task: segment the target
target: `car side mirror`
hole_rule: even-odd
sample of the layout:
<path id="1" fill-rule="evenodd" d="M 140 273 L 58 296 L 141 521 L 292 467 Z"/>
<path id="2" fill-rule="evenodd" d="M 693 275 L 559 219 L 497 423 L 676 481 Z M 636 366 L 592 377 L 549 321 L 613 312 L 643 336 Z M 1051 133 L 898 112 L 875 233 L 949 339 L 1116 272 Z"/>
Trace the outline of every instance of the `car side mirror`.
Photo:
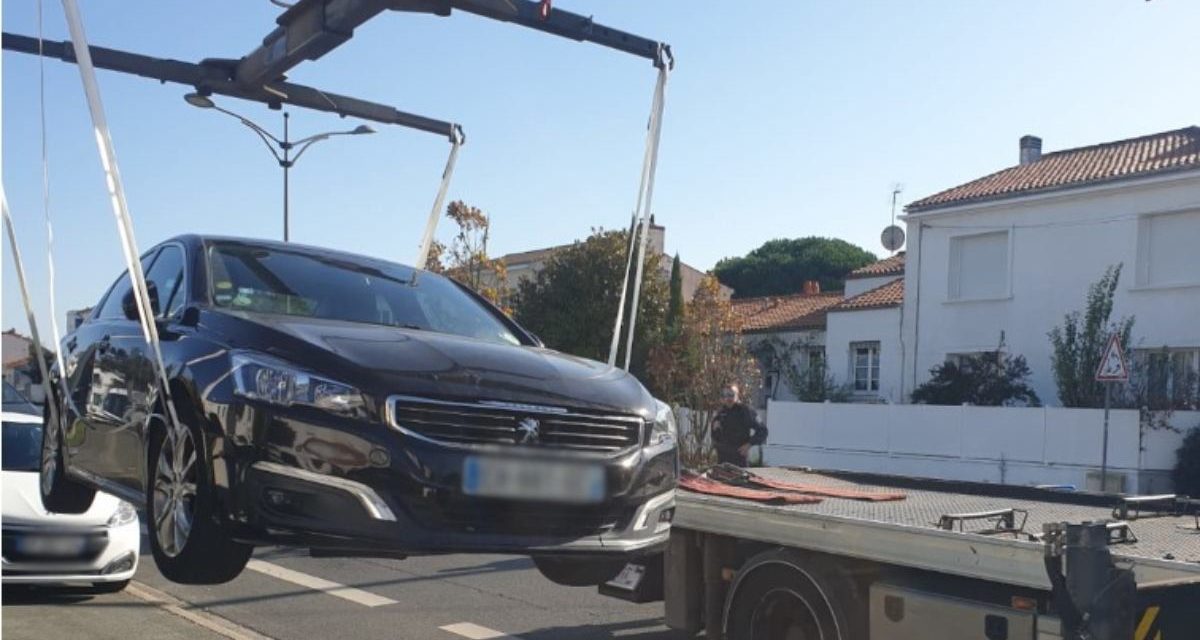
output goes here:
<path id="1" fill-rule="evenodd" d="M 139 320 L 138 308 L 136 302 L 133 287 L 125 295 L 122 301 L 122 307 L 125 317 L 130 320 L 137 321 Z M 159 314 L 159 302 L 157 288 L 155 282 L 147 281 L 146 284 L 150 302 L 152 315 L 156 318 Z"/>

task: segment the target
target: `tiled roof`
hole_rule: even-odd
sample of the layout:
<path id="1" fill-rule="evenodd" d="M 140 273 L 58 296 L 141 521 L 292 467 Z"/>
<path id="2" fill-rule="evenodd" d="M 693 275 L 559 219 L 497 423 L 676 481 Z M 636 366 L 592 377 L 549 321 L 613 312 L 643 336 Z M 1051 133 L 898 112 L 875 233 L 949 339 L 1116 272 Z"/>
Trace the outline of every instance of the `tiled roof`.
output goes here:
<path id="1" fill-rule="evenodd" d="M 821 328 L 825 326 L 825 310 L 837 304 L 843 297 L 842 291 L 816 294 L 798 294 L 783 296 L 772 296 L 732 300 L 732 312 L 742 323 L 742 330 L 746 332 L 758 332 L 790 329 Z"/>
<path id="2" fill-rule="evenodd" d="M 1181 170 L 1200 169 L 1200 127 L 1191 126 L 1186 128 L 1118 141 L 1043 154 L 1040 160 L 1028 164 L 1015 166 L 919 200 L 906 206 L 906 211 L 917 212 L 969 202 L 1007 197 Z"/>
<path id="3" fill-rule="evenodd" d="M 883 285 L 842 301 L 828 310 L 829 312 L 862 310 L 892 307 L 902 305 L 904 296 L 904 278 L 900 277 Z"/>
<path id="4" fill-rule="evenodd" d="M 864 266 L 849 273 L 845 278 L 849 279 L 870 278 L 894 275 L 902 275 L 904 272 L 905 256 L 905 252 L 901 251 L 895 255 Z"/>

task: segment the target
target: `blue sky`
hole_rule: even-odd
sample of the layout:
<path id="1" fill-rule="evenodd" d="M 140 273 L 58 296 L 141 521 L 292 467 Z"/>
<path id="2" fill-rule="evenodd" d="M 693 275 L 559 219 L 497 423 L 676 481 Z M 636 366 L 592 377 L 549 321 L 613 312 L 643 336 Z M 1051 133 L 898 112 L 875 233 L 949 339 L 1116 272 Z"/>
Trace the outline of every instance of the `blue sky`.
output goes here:
<path id="1" fill-rule="evenodd" d="M 773 238 L 819 235 L 843 238 L 883 256 L 878 233 L 888 223 L 891 185 L 904 183 L 903 203 L 1016 163 L 1018 137 L 1028 133 L 1043 136 L 1048 151 L 1199 124 L 1200 3 L 1192 0 L 1083 0 L 996 2 L 864 0 L 856 3 L 555 0 L 556 7 L 596 16 L 597 21 L 671 43 L 679 60 L 669 88 L 654 210 L 667 229 L 667 249 L 704 270 Z M 599 227 L 623 227 L 633 207 L 655 70 L 643 59 L 459 13 L 449 18 L 390 13 L 365 25 L 339 50 L 291 71 L 292 80 L 464 124 L 468 137 L 450 193 L 492 214 L 494 255 L 572 241 Z M 139 242 L 143 248 L 181 232 L 205 232 L 275 238 L 281 233 L 280 171 L 254 136 L 230 118 L 184 104 L 184 87 L 101 71 L 99 77 Z M 373 136 L 331 140 L 311 149 L 292 172 L 292 239 L 410 262 L 449 147 L 437 136 L 391 127 Z M 76 67 L 48 59 L 45 64 L 52 208 L 55 219 L 59 310 L 91 305 L 121 269 L 120 251 Z M 278 9 L 265 0 L 123 0 L 119 3 L 82 1 L 91 43 L 186 60 L 244 55 L 268 32 Z M 3 53 L 3 178 L 41 313 L 46 309 L 37 58 Z M 3 256 L 3 327 L 26 328 L 10 257 Z M 37 4 L 32 0 L 3 0 L 3 29 L 34 35 Z M 293 136 L 356 125 L 329 115 L 295 112 Z M 280 115 L 262 106 L 226 99 L 221 103 L 277 131 Z M 47 38 L 66 39 L 61 3 L 45 0 Z"/>

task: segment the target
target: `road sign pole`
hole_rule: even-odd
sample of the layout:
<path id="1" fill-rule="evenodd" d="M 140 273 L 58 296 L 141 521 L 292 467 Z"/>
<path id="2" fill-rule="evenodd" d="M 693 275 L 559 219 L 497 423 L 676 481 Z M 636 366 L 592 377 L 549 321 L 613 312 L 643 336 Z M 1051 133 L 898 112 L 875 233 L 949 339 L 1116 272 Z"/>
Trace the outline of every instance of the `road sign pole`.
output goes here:
<path id="1" fill-rule="evenodd" d="M 1102 493 L 1107 493 L 1107 465 L 1108 451 L 1109 429 L 1109 416 L 1111 401 L 1111 396 L 1112 382 L 1105 382 L 1105 397 L 1103 427 L 1102 462 L 1101 471 L 1100 485 Z"/>

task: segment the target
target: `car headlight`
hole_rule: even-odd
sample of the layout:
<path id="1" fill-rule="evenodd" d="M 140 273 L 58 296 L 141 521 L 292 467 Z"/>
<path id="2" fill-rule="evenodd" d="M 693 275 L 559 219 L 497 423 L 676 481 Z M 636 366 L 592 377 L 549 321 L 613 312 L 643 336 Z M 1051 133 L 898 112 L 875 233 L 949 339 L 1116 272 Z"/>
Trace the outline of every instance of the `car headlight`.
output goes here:
<path id="1" fill-rule="evenodd" d="M 360 391 L 351 386 L 316 375 L 281 360 L 260 354 L 239 352 L 232 355 L 233 377 L 236 394 L 249 398 L 283 406 L 302 405 L 310 406 L 341 415 L 354 417 L 361 415 L 366 405 L 365 399 Z"/>
<path id="2" fill-rule="evenodd" d="M 674 415 L 671 406 L 664 402 L 660 401 L 656 401 L 657 405 L 656 417 L 652 428 L 648 445 L 652 447 L 673 443 L 677 436 L 677 427 Z"/>
<path id="3" fill-rule="evenodd" d="M 107 522 L 107 527 L 117 527 L 132 523 L 137 521 L 137 513 L 133 505 L 125 501 L 120 501 L 117 508 Z"/>

